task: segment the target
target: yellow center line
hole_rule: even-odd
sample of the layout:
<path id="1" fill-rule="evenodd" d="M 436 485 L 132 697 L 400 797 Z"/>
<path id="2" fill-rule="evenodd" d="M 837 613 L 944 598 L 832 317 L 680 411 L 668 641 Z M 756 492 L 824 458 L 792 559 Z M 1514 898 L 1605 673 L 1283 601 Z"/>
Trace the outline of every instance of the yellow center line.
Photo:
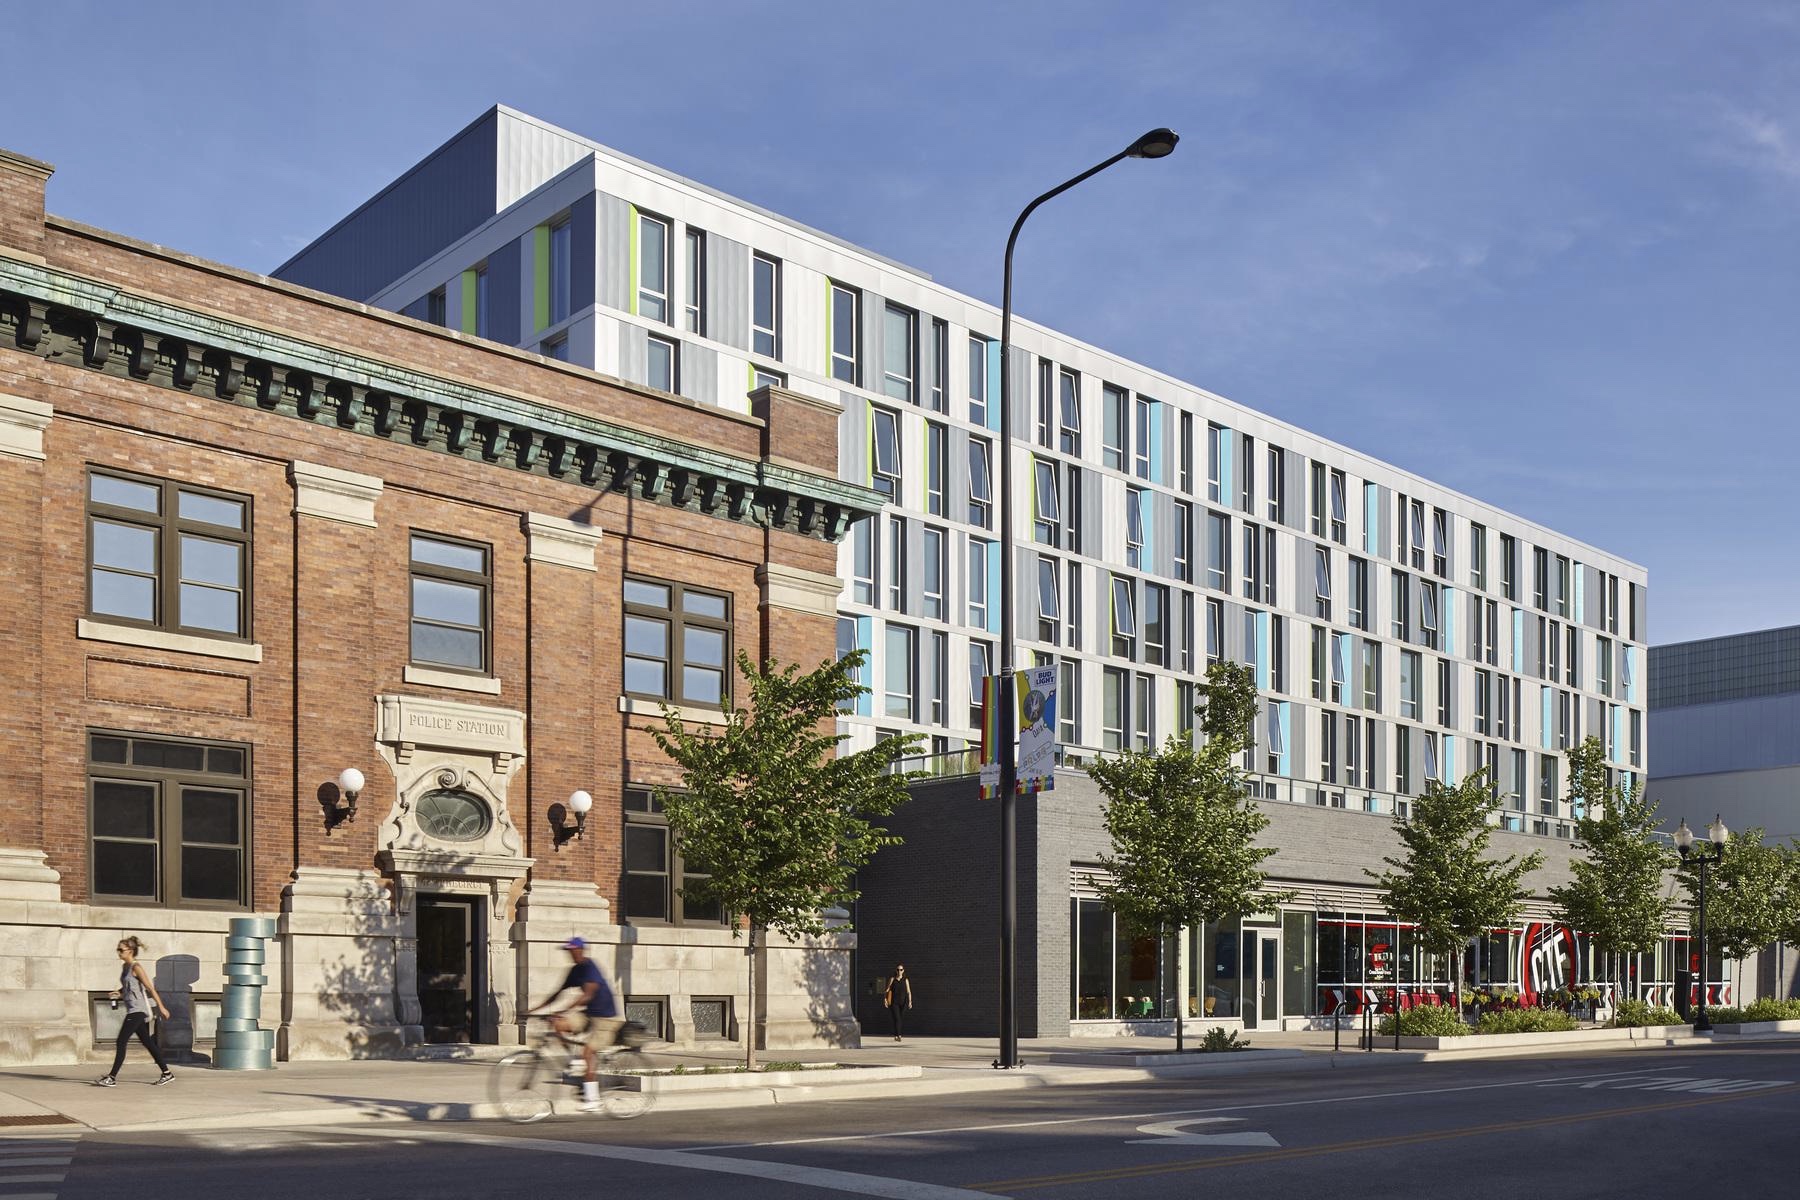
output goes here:
<path id="1" fill-rule="evenodd" d="M 1800 1091 L 1800 1084 L 1763 1090 L 1659 1104 L 1560 1114 L 1456 1129 L 1413 1133 L 1303 1147 L 1298 1147 L 1128 1167 L 1113 1168 L 968 1184 L 969 1188 L 1003 1194 L 1037 1188 L 1128 1179 L 1238 1165 L 1244 1165 L 1401 1146 L 1523 1130 L 1543 1126 L 1700 1107 L 1753 1097 L 1769 1096 Z"/>

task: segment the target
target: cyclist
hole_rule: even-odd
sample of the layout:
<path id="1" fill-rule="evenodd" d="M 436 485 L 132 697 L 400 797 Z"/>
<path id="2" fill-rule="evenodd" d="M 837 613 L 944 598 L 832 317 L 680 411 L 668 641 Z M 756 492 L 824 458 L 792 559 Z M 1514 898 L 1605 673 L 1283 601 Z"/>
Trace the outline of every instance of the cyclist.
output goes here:
<path id="1" fill-rule="evenodd" d="M 599 1109 L 597 1061 L 600 1052 L 612 1046 L 624 1022 L 619 1014 L 614 994 L 600 968 L 587 955 L 587 944 L 582 937 L 573 937 L 563 944 L 573 963 L 560 991 L 533 1011 L 550 1016 L 554 1028 L 565 1034 L 583 1036 L 583 1056 L 585 1076 L 582 1086 L 582 1108 L 588 1112 Z M 573 991 L 573 996 L 561 1008 L 553 1009 L 552 1005 Z"/>

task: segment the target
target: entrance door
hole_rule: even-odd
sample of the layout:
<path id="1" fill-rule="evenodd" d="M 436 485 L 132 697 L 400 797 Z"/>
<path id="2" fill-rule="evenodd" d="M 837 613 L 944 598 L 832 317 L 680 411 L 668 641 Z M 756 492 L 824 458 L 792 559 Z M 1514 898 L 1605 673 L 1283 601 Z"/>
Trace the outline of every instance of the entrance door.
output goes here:
<path id="1" fill-rule="evenodd" d="M 1280 977 L 1279 973 L 1280 935 L 1275 931 L 1245 930 L 1242 935 L 1243 987 L 1242 1013 L 1246 1030 L 1277 1024 L 1280 1010 Z"/>
<path id="2" fill-rule="evenodd" d="M 419 895 L 417 903 L 417 975 L 424 1036 L 427 1043 L 474 1042 L 476 1031 L 477 966 L 480 958 L 477 941 L 481 927 L 480 899 L 433 895 Z"/>

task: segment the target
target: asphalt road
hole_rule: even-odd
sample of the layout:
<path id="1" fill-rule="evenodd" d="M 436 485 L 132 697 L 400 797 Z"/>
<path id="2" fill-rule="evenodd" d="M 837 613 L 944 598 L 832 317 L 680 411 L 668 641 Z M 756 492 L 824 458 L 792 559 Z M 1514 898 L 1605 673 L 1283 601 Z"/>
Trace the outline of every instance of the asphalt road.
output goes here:
<path id="1" fill-rule="evenodd" d="M 1051 1198 L 1195 1196 L 1378 1198 L 1457 1196 L 1503 1188 L 1503 1194 L 1649 1198 L 1744 1194 L 1798 1196 L 1794 1132 L 1800 1128 L 1800 1047 L 1767 1044 L 1746 1048 L 1424 1065 L 931 1097 L 796 1105 L 715 1113 L 653 1113 L 633 1123 L 570 1117 L 523 1128 L 500 1124 L 412 1125 L 370 1130 L 258 1130 L 0 1140 L 0 1197 L 328 1200 L 358 1197 L 730 1196 L 731 1200 L 838 1195 L 934 1200 L 993 1195 Z"/>

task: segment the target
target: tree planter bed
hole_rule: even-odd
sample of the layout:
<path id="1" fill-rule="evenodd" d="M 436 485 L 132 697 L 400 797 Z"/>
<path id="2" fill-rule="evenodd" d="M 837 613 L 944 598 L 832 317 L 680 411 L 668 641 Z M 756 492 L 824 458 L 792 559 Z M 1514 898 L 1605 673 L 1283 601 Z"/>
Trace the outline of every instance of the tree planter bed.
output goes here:
<path id="1" fill-rule="evenodd" d="M 1398 1044 L 1401 1049 L 1467 1054 L 1496 1053 L 1560 1047 L 1579 1048 L 1597 1045 L 1629 1045 L 1633 1043 L 1668 1043 L 1691 1040 L 1694 1036 L 1691 1027 L 1681 1025 L 1591 1029 L 1537 1033 L 1499 1034 L 1472 1034 L 1459 1037 L 1401 1037 Z M 1394 1038 L 1377 1035 L 1374 1040 L 1376 1050 L 1394 1047 Z"/>

